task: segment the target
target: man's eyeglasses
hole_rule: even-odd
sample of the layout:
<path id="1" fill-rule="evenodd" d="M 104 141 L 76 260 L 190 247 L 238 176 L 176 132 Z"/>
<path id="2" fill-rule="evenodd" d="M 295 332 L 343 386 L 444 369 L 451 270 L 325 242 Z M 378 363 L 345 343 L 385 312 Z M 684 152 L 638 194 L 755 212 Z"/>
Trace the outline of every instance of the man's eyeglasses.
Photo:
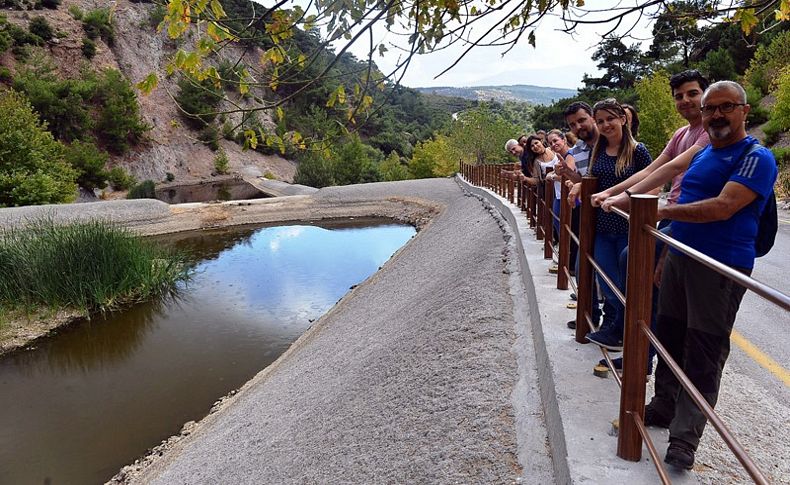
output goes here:
<path id="1" fill-rule="evenodd" d="M 727 102 L 717 105 L 706 105 L 701 107 L 701 111 L 703 116 L 711 116 L 718 110 L 723 114 L 727 114 L 733 112 L 736 107 L 747 105 L 744 103 L 734 103 Z"/>

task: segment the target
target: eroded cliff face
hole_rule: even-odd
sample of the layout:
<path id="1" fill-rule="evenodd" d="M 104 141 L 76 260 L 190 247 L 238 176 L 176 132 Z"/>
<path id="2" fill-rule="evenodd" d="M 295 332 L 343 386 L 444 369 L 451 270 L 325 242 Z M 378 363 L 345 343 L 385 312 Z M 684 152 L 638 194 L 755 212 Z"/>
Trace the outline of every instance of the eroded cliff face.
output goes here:
<path id="1" fill-rule="evenodd" d="M 95 69 L 112 68 L 119 70 L 134 84 L 142 80 L 150 73 L 155 72 L 159 78 L 159 87 L 148 95 L 137 93 L 143 120 L 153 127 L 146 135 L 146 140 L 122 156 L 113 158 L 113 164 L 121 165 L 140 180 L 147 179 L 162 181 L 168 172 L 174 174 L 177 183 L 191 182 L 212 177 L 216 153 L 196 139 L 198 132 L 187 127 L 172 97 L 178 93 L 177 76 L 167 77 L 165 67 L 180 45 L 187 49 L 194 41 L 188 37 L 174 41 L 168 38 L 165 32 L 157 32 L 151 24 L 150 17 L 155 5 L 151 3 L 133 3 L 127 0 L 111 2 L 91 0 L 64 0 L 57 10 L 20 11 L 2 10 L 9 20 L 26 28 L 31 18 L 43 15 L 55 29 L 65 35 L 44 47 L 63 76 L 76 76 L 87 63 Z M 261 175 L 268 172 L 280 180 L 292 182 L 297 164 L 276 155 L 265 155 L 249 150 L 245 151 L 236 143 L 221 138 L 220 144 L 229 158 L 231 172 L 243 175 Z M 81 23 L 70 16 L 68 8 L 73 6 L 86 11 L 101 7 L 112 7 L 115 32 L 115 39 L 112 48 L 96 38 L 97 54 L 90 62 L 81 53 L 83 34 Z M 242 54 L 241 49 L 232 46 L 222 51 L 221 56 L 235 61 Z M 235 126 L 240 118 L 239 112 L 226 115 L 228 121 Z M 14 66 L 13 56 L 7 54 L 1 59 L 4 65 Z M 232 101 L 242 107 L 251 107 L 250 101 L 239 98 Z M 260 59 L 260 52 L 249 51 L 245 54 L 248 59 Z M 223 102 L 219 109 L 228 110 L 235 109 L 230 102 Z M 265 113 L 259 113 L 258 118 L 265 123 L 271 123 Z"/>

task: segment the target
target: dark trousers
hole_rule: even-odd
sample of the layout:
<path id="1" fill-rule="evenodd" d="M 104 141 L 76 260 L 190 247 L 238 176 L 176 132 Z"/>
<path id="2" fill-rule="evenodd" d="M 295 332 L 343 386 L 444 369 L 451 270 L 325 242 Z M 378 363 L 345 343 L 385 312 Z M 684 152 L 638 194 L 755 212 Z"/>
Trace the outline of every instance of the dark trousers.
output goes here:
<path id="1" fill-rule="evenodd" d="M 666 259 L 661 281 L 656 328 L 656 336 L 711 406 L 716 406 L 722 371 L 730 350 L 730 334 L 745 288 L 688 257 L 670 252 Z M 673 418 L 670 427 L 670 439 L 680 439 L 696 449 L 706 424 L 706 418 L 682 387 L 663 359 L 659 357 L 655 383 L 655 395 L 649 405 L 660 415 Z M 748 276 L 752 270 L 735 268 Z"/>

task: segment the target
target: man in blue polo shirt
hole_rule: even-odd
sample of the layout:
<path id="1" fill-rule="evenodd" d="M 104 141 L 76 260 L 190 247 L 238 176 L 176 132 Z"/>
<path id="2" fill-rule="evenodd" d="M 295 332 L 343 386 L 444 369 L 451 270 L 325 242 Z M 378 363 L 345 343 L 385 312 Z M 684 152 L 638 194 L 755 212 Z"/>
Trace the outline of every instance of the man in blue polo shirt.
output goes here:
<path id="1" fill-rule="evenodd" d="M 701 108 L 703 125 L 710 138 L 711 145 L 698 152 L 691 162 L 682 181 L 680 198 L 677 204 L 659 209 L 658 219 L 672 219 L 673 238 L 747 275 L 751 274 L 755 257 L 755 243 L 760 215 L 772 191 L 777 175 L 777 167 L 773 154 L 745 132 L 745 121 L 750 109 L 743 88 L 733 81 L 721 81 L 711 85 L 704 93 Z M 729 354 L 732 327 L 745 289 L 704 265 L 672 249 L 668 254 L 663 271 L 659 296 L 656 333 L 658 338 L 711 406 L 715 406 L 723 367 Z M 662 358 L 656 370 L 655 395 L 645 410 L 644 424 L 670 428 L 670 442 L 665 459 L 667 463 L 683 469 L 692 469 L 696 450 L 706 424 L 706 418 L 681 386 Z"/>

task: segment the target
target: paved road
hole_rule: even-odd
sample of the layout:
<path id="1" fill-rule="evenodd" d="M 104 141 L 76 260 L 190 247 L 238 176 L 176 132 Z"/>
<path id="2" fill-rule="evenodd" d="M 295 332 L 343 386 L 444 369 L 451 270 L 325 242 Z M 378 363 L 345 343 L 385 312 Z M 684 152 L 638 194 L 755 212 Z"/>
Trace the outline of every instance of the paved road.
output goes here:
<path id="1" fill-rule="evenodd" d="M 736 320 L 735 329 L 746 341 L 746 346 L 734 337 L 730 358 L 725 369 L 722 392 L 717 410 L 727 421 L 738 438 L 754 456 L 755 461 L 771 478 L 772 483 L 790 483 L 790 464 L 786 458 L 790 449 L 790 390 L 787 380 L 790 369 L 790 314 L 751 292 L 747 292 Z M 756 262 L 752 277 L 790 295 L 790 210 L 780 210 L 779 231 L 775 245 L 770 253 Z M 708 428 L 699 456 L 710 465 L 718 464 L 732 469 L 739 468 L 734 458 L 724 450 L 724 445 L 715 435 L 712 428 Z M 770 371 L 763 365 L 770 359 L 782 368 Z M 732 477 L 734 482 L 750 483 L 744 475 Z M 746 350 L 750 342 L 754 347 Z"/>

